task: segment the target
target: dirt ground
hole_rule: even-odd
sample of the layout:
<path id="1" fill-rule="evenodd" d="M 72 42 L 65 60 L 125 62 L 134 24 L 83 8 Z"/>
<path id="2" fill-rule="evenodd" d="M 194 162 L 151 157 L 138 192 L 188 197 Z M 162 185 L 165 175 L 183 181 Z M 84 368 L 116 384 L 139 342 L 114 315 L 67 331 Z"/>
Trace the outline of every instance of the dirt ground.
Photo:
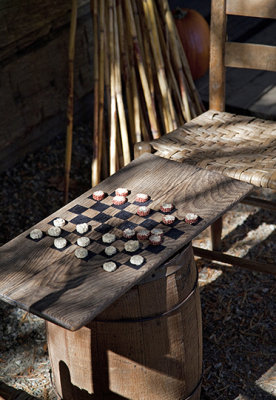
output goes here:
<path id="1" fill-rule="evenodd" d="M 235 399 L 244 400 L 272 400 L 276 395 L 275 293 L 276 289 L 274 276 L 197 259 L 202 307 L 204 355 L 202 390 L 201 400 Z M 64 138 L 60 137 L 37 153 L 29 155 L 22 163 L 0 175 L 0 183 L 2 219 L 0 235 L 0 244 L 3 244 L 62 206 L 62 180 L 64 157 Z M 0 301 L 0 398 L 7 387 L 23 391 L 38 399 L 56 400 L 57 398 L 51 384 L 50 367 L 47 351 L 44 323 L 42 319 Z M 275 262 L 276 254 L 275 213 L 239 204 L 224 216 L 223 241 L 224 250 L 230 254 L 264 262 Z M 79 128 L 74 134 L 74 153 L 72 175 L 71 200 L 90 187 L 91 134 L 88 127 Z M 194 245 L 206 248 L 210 247 L 209 233 L 205 231 L 194 241 Z M 276 195 L 266 190 L 265 194 L 270 200 Z M 14 392 L 14 398 L 22 392 Z"/>

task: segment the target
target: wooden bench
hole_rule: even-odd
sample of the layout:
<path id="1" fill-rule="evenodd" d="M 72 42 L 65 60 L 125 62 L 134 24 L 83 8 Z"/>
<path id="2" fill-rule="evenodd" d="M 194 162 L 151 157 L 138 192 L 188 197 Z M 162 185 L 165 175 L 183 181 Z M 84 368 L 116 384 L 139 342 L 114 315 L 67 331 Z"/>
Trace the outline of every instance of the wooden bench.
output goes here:
<path id="1" fill-rule="evenodd" d="M 144 154 L 124 168 L 36 225 L 45 235 L 38 241 L 32 240 L 29 235 L 34 226 L 0 248 L 0 296 L 4 300 L 44 318 L 47 322 L 49 348 L 52 363 L 55 369 L 54 383 L 60 396 L 64 398 L 97 399 L 97 393 L 101 393 L 98 363 L 100 349 L 95 348 L 96 335 L 109 337 L 113 347 L 103 346 L 105 375 L 103 386 L 109 391 L 104 398 L 138 398 L 134 391 L 142 392 L 148 386 L 147 373 L 152 370 L 157 371 L 156 385 L 150 388 L 151 394 L 140 398 L 163 399 L 158 389 L 162 380 L 164 389 L 177 386 L 176 393 L 172 388 L 170 396 L 166 393 L 164 398 L 182 399 L 191 395 L 193 399 L 199 399 L 201 366 L 201 332 L 198 296 L 188 311 L 186 300 L 197 292 L 196 275 L 190 242 L 201 232 L 251 191 L 251 185 L 184 163 L 180 163 L 150 154 Z M 176 332 L 179 321 L 185 324 L 188 342 L 196 339 L 197 354 L 196 361 L 198 375 L 186 369 L 182 376 L 172 376 L 162 363 L 169 363 L 165 358 L 147 361 L 146 351 L 151 352 L 156 331 L 166 332 L 162 339 L 167 345 L 155 344 L 157 350 L 169 352 L 171 363 L 177 371 L 190 362 L 183 355 L 181 340 L 168 344 L 168 331 Z M 162 244 L 158 246 L 149 245 L 148 241 L 141 242 L 139 252 L 145 260 L 141 267 L 135 267 L 129 263 L 130 255 L 124 249 L 125 240 L 121 233 L 127 226 L 137 229 L 141 226 L 147 228 L 162 227 L 164 234 Z M 118 354 L 116 343 L 111 340 L 115 332 L 111 328 L 113 319 L 125 323 L 128 328 L 121 329 L 131 338 L 128 351 L 121 355 L 120 365 L 130 364 L 129 376 L 118 376 L 122 382 L 114 388 L 110 386 L 112 370 L 109 366 L 113 354 Z M 107 231 L 115 232 L 117 239 L 114 245 L 119 251 L 113 257 L 119 268 L 113 273 L 104 272 L 102 265 L 106 258 L 101 237 Z M 90 237 L 89 256 L 84 261 L 74 257 L 78 235 L 75 230 L 76 223 L 87 222 L 93 227 L 86 235 Z M 62 217 L 67 221 L 62 234 L 69 243 L 63 251 L 54 248 L 52 239 L 46 233 L 56 217 Z M 139 217 L 136 212 L 138 206 L 135 202 L 136 193 L 147 193 L 150 197 L 149 205 L 151 212 L 148 217 Z M 175 207 L 172 214 L 177 217 L 173 226 L 163 225 L 160 204 L 171 201 Z M 133 302 L 133 297 L 140 285 L 149 285 L 145 279 L 151 279 L 146 310 L 142 317 L 133 305 L 146 299 L 141 286 L 138 298 Z M 129 191 L 128 202 L 121 206 L 113 206 L 112 199 L 116 187 L 127 187 Z M 131 342 L 136 343 L 138 337 L 145 342 L 142 347 L 144 352 L 135 367 L 131 363 Z M 87 370 L 87 365 L 70 365 L 72 359 L 82 360 L 89 352 L 90 380 L 85 387 L 82 377 L 83 371 Z M 189 211 L 199 215 L 198 223 L 192 225 L 185 223 L 184 218 Z M 105 199 L 100 202 L 93 201 L 92 192 L 100 189 L 106 193 Z M 168 295 L 169 277 L 173 265 L 174 294 Z M 148 321 L 153 321 L 151 327 L 140 337 L 137 332 L 138 324 L 140 332 Z M 176 321 L 169 311 L 184 306 Z M 151 277 L 161 272 L 162 284 Z M 128 318 L 124 314 L 125 308 L 129 311 Z M 139 370 L 139 383 L 135 374 Z M 160 322 L 164 316 L 165 326 Z M 175 356 L 180 351 L 182 355 Z"/>

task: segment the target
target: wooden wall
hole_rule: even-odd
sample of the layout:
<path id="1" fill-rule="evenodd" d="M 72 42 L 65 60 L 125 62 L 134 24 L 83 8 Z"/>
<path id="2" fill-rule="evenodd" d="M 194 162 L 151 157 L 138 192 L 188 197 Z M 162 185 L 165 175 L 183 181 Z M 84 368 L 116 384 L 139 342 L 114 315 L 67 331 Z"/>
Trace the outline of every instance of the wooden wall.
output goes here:
<path id="1" fill-rule="evenodd" d="M 36 149 L 59 133 L 66 132 L 67 80 L 68 61 L 67 62 L 71 0 L 3 0 L 0 6 L 0 91 L 0 171 L 4 170 L 18 161 L 28 152 Z M 79 0 L 78 25 L 76 40 L 75 84 L 75 103 L 76 121 L 80 121 L 91 117 L 92 103 L 93 73 L 92 24 L 88 0 Z"/>

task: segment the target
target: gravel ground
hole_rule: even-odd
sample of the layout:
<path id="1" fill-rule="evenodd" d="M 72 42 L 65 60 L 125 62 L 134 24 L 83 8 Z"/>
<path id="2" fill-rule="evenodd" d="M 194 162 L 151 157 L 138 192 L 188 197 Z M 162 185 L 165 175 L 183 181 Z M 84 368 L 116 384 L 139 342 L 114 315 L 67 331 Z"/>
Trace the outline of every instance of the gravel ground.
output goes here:
<path id="1" fill-rule="evenodd" d="M 271 275 L 252 272 L 242 269 L 209 262 L 197 259 L 202 306 L 204 351 L 204 366 L 202 396 L 203 400 L 233 399 L 246 400 L 271 400 L 276 397 L 275 334 L 275 285 L 275 279 Z M 63 137 L 59 137 L 35 154 L 29 154 L 24 161 L 12 169 L 0 175 L 0 193 L 2 216 L 0 239 L 1 245 L 36 223 L 61 207 L 63 202 L 62 183 L 65 141 Z M 51 385 L 50 370 L 43 320 L 0 301 L 0 396 L 5 385 L 29 393 L 37 399 L 52 400 L 57 399 Z M 275 213 L 243 205 L 238 205 L 224 216 L 223 242 L 224 250 L 233 255 L 246 257 L 250 259 L 260 258 L 265 262 L 275 262 L 276 248 Z M 72 181 L 70 199 L 74 198 L 90 188 L 91 136 L 88 127 L 81 127 L 74 134 L 74 150 L 72 166 Z M 195 245 L 209 248 L 210 244 L 208 233 L 204 231 L 195 241 Z M 265 191 L 267 198 L 273 198 L 273 193 Z"/>

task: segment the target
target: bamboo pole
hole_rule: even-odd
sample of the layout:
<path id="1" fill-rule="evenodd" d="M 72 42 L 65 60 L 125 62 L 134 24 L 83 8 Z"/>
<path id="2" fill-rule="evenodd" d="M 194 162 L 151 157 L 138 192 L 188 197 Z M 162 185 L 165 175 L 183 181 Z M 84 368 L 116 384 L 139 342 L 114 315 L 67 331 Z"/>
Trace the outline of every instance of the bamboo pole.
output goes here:
<path id="1" fill-rule="evenodd" d="M 117 13 L 119 33 L 119 39 L 121 54 L 122 76 L 126 94 L 127 108 L 131 142 L 132 146 L 136 143 L 135 125 L 134 118 L 135 114 L 134 109 L 134 104 L 133 97 L 131 89 L 132 89 L 131 74 L 130 57 L 128 49 L 128 43 L 127 39 L 129 36 L 127 29 L 126 30 L 127 26 L 124 22 L 121 0 L 117 1 Z"/>
<path id="2" fill-rule="evenodd" d="M 120 56 L 118 27 L 116 6 L 114 6 L 114 36 L 115 58 L 115 62 L 114 66 L 115 70 L 115 90 L 117 107 L 119 119 L 120 127 L 121 139 L 123 154 L 123 159 L 124 165 L 127 165 L 131 160 L 129 144 L 128 137 L 128 132 L 126 120 L 125 111 L 122 94 L 121 71 Z"/>
<path id="3" fill-rule="evenodd" d="M 107 118 L 104 119 L 105 131 L 104 129 L 103 134 L 102 155 L 103 153 L 102 162 L 102 177 L 105 178 L 109 176 L 109 142 L 111 114 L 111 100 L 110 96 L 111 92 L 110 81 L 110 59 L 109 36 L 109 6 L 107 1 L 104 2 L 105 10 L 105 28 L 104 32 L 105 50 L 104 56 L 105 60 L 104 67 L 104 75 L 106 96 L 107 110 Z"/>
<path id="4" fill-rule="evenodd" d="M 138 40 L 137 35 L 133 13 L 132 9 L 131 2 L 127 1 L 126 0 L 125 5 L 127 19 L 129 20 L 129 24 L 131 32 L 131 36 L 133 41 L 133 46 L 134 50 L 140 77 L 142 85 L 148 112 L 149 119 L 151 127 L 151 131 L 154 139 L 160 138 L 160 133 L 159 133 L 157 120 L 155 106 L 152 98 L 150 92 L 148 81 L 146 75 L 145 68 L 142 59 L 140 47 Z"/>
<path id="5" fill-rule="evenodd" d="M 90 3 L 91 7 L 91 11 L 93 18 L 93 24 L 94 46 L 94 55 L 93 59 L 94 63 L 93 67 L 94 69 L 94 110 L 93 115 L 94 121 L 93 128 L 93 155 L 91 169 L 92 183 L 92 187 L 98 184 L 100 179 L 99 153 L 100 153 L 99 146 L 100 148 L 99 133 L 99 51 L 98 28 L 98 0 L 91 0 Z"/>
<path id="6" fill-rule="evenodd" d="M 135 58 L 134 53 L 133 42 L 131 34 L 130 22 L 127 18 L 127 36 L 126 34 L 129 60 L 129 64 L 130 72 L 129 71 L 130 79 L 130 86 L 132 97 L 132 103 L 133 117 L 135 136 L 135 142 L 139 142 L 142 140 L 141 131 L 142 133 L 141 116 L 141 109 L 140 98 L 137 85 L 137 80 L 135 66 Z"/>
<path id="7" fill-rule="evenodd" d="M 106 64 L 105 55 L 105 2 L 100 1 L 100 10 L 99 8 L 100 16 L 100 34 L 99 69 L 99 122 L 98 120 L 99 126 L 99 155 L 98 153 L 99 159 L 98 163 L 99 167 L 99 182 L 101 178 L 101 167 L 103 155 L 103 150 L 105 153 L 105 149 L 103 149 L 104 135 L 104 92 L 105 70 L 105 62 Z"/>
<path id="8" fill-rule="evenodd" d="M 110 100 L 111 104 L 110 119 L 110 139 L 109 150 L 110 164 L 109 169 L 110 175 L 114 174 L 117 169 L 116 161 L 117 155 L 117 146 L 116 142 L 117 126 L 116 103 L 116 93 L 115 82 L 116 78 L 115 73 L 115 59 L 114 36 L 114 14 L 115 0 L 108 0 L 109 10 L 109 31 L 110 65 Z"/>
<path id="9" fill-rule="evenodd" d="M 73 125 L 73 104 L 74 98 L 73 94 L 74 86 L 74 65 L 75 47 L 75 43 L 77 20 L 77 0 L 72 0 L 72 6 L 70 28 L 68 59 L 69 63 L 68 68 L 68 77 L 69 85 L 68 92 L 67 115 L 67 126 L 66 143 L 65 166 L 64 192 L 64 201 L 65 205 L 68 201 L 68 197 L 70 180 L 70 176 L 72 153 L 72 147 Z"/>
<path id="10" fill-rule="evenodd" d="M 164 116 L 166 131 L 167 132 L 171 131 L 177 127 L 174 108 L 169 87 L 168 88 L 167 80 L 163 58 L 156 24 L 156 20 L 154 8 L 154 4 L 152 0 L 144 0 L 143 3 L 144 7 L 144 11 L 148 25 L 149 34 L 154 58 L 158 81 L 162 97 L 163 108 L 162 111 Z"/>
<path id="11" fill-rule="evenodd" d="M 187 91 L 186 79 L 184 73 L 181 60 L 179 53 L 175 25 L 172 14 L 169 8 L 168 2 L 161 0 L 159 8 L 160 9 L 164 19 L 165 25 L 168 31 L 169 48 L 170 48 L 172 55 L 172 59 L 174 63 L 178 79 L 182 101 L 182 112 L 186 121 L 191 121 L 191 116 L 190 109 L 188 100 Z"/>
<path id="12" fill-rule="evenodd" d="M 186 119 L 185 116 L 185 110 L 182 99 L 179 86 L 172 64 L 173 61 L 170 55 L 169 43 L 168 38 L 166 26 L 162 29 L 161 22 L 161 18 L 156 18 L 158 33 L 160 41 L 161 48 L 164 55 L 164 59 L 166 70 L 168 77 L 168 84 L 170 88 L 172 95 L 173 100 L 174 98 L 174 104 L 176 111 L 176 117 L 177 127 L 184 123 Z M 162 30 L 165 29 L 165 32 Z"/>
<path id="13" fill-rule="evenodd" d="M 176 51 L 180 56 L 181 61 L 184 68 L 184 72 L 187 80 L 188 86 L 190 87 L 191 91 L 196 107 L 197 113 L 200 114 L 204 111 L 203 106 L 200 99 L 193 80 L 190 69 L 185 52 L 182 45 L 176 28 L 175 25 L 172 14 L 169 7 L 168 0 L 161 0 L 163 4 L 163 6 L 166 11 L 166 22 L 171 21 L 168 25 L 172 31 L 173 35 L 177 40 L 178 45 Z"/>

